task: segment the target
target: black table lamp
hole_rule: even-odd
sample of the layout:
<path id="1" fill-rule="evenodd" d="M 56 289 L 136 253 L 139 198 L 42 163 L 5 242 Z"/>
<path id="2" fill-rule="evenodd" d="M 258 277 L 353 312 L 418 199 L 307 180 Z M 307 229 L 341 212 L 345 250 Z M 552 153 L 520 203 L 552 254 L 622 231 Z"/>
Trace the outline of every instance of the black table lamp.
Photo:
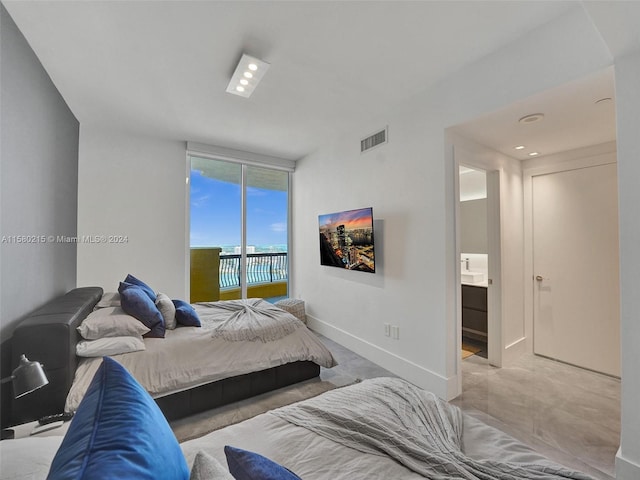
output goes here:
<path id="1" fill-rule="evenodd" d="M 43 369 L 42 364 L 36 361 L 29 361 L 22 353 L 18 367 L 12 371 L 12 375 L 1 380 L 2 384 L 12 381 L 14 397 L 19 398 L 32 392 L 48 384 L 49 382 Z M 10 431 L 2 430 L 2 438 L 6 438 L 6 435 L 11 435 Z"/>

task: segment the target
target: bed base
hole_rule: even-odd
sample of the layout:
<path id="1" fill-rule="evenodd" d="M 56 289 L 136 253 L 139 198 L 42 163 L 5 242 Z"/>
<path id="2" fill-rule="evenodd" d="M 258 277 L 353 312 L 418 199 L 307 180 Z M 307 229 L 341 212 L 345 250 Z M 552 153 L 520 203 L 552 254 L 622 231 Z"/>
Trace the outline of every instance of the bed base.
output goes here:
<path id="1" fill-rule="evenodd" d="M 78 362 L 75 352 L 77 342 L 81 339 L 76 329 L 101 298 L 103 291 L 101 287 L 85 287 L 75 289 L 60 297 L 55 298 L 25 318 L 15 329 L 11 341 L 12 370 L 18 365 L 21 353 L 30 359 L 42 362 L 49 384 L 34 392 L 12 401 L 11 416 L 11 425 L 29 422 L 44 416 L 62 412 L 73 381 Z M 156 399 L 167 419 L 173 420 L 263 393 L 318 376 L 321 368 L 313 362 L 299 361 L 265 370 L 228 378 Z"/>
<path id="2" fill-rule="evenodd" d="M 207 410 L 225 405 L 316 377 L 320 374 L 320 366 L 310 361 L 297 361 L 265 370 L 228 378 L 180 392 L 154 399 L 169 422 L 175 420 Z"/>

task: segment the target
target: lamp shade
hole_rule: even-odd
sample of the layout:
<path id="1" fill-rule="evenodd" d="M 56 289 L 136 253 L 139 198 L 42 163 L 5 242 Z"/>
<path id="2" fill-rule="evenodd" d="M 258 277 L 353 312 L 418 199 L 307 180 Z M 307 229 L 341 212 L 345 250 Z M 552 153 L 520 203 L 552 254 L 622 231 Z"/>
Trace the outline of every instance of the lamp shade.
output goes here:
<path id="1" fill-rule="evenodd" d="M 12 372 L 12 381 L 15 399 L 21 397 L 31 392 L 48 384 L 49 382 L 42 367 L 42 364 L 36 361 L 29 361 L 24 354 L 20 357 L 20 362 L 17 368 Z"/>

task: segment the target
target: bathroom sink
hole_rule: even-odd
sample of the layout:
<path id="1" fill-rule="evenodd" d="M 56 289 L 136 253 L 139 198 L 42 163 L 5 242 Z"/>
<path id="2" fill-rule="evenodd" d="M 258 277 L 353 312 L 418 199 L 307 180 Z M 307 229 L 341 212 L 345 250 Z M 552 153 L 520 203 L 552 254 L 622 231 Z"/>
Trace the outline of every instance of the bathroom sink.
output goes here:
<path id="1" fill-rule="evenodd" d="M 482 272 L 467 271 L 463 270 L 461 273 L 461 278 L 462 282 L 473 283 L 480 282 L 484 280 L 484 273 Z"/>

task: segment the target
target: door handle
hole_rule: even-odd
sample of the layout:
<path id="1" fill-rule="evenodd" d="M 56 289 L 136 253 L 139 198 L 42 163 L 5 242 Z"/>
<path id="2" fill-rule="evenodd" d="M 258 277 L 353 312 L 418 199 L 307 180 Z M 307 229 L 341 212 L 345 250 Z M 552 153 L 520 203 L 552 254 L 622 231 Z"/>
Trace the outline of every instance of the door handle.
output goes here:
<path id="1" fill-rule="evenodd" d="M 535 280 L 539 282 L 543 281 L 543 277 L 539 275 L 538 274 L 535 278 Z"/>

